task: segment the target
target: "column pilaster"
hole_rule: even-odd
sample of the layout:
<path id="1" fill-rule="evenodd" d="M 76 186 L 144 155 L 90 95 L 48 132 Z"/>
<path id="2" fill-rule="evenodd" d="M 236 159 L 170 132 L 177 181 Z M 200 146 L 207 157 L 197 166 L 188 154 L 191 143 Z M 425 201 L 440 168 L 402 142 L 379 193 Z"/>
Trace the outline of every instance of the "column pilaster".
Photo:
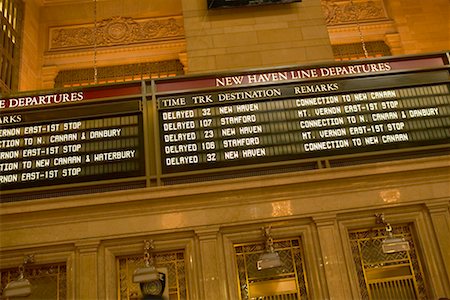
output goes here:
<path id="1" fill-rule="evenodd" d="M 403 46 L 402 45 L 401 41 L 400 34 L 396 33 L 392 33 L 390 34 L 386 34 L 385 37 L 385 41 L 388 46 L 389 46 L 392 55 L 400 55 L 404 54 Z"/>
<path id="2" fill-rule="evenodd" d="M 203 299 L 228 299 L 226 291 L 226 276 L 223 255 L 221 248 L 219 227 L 212 227 L 210 228 L 200 229 L 195 231 L 198 237 L 200 249 L 201 265 L 201 286 L 203 297 Z"/>
<path id="3" fill-rule="evenodd" d="M 76 244 L 76 271 L 75 277 L 78 284 L 76 284 L 77 289 L 75 298 L 80 300 L 87 299 L 99 299 L 98 288 L 98 250 L 100 245 L 100 241 L 89 241 L 85 242 L 81 242 Z"/>
<path id="4" fill-rule="evenodd" d="M 337 300 L 352 299 L 350 283 L 347 274 L 347 269 L 344 256 L 340 234 L 336 219 L 336 215 L 324 215 L 326 216 L 314 217 L 314 221 L 317 227 L 318 234 L 327 284 L 330 298 Z"/>
<path id="5" fill-rule="evenodd" d="M 447 287 L 446 293 L 450 294 L 450 229 L 450 204 L 447 200 L 443 202 L 435 203 L 427 203 L 426 205 L 430 214 L 433 225 L 434 232 L 436 236 L 438 243 L 440 252 L 442 257 L 443 265 L 440 269 L 444 274 L 440 276 L 443 281 L 443 285 Z"/>

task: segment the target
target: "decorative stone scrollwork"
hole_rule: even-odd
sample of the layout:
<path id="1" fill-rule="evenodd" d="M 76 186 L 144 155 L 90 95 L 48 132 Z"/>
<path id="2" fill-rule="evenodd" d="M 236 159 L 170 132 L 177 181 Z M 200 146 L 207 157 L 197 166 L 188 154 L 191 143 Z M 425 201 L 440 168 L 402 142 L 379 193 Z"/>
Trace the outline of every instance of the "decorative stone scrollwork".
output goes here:
<path id="1" fill-rule="evenodd" d="M 388 19 L 384 6 L 382 1 L 378 0 L 372 1 L 373 0 L 355 1 L 344 1 L 322 0 L 322 4 L 325 14 L 327 25 L 336 25 L 354 23 L 358 21 L 361 22 L 367 22 L 379 20 L 384 20 Z"/>
<path id="2" fill-rule="evenodd" d="M 99 22 L 96 27 L 92 24 L 77 26 L 68 26 L 50 29 L 50 33 L 49 50 L 53 51 L 82 48 L 91 48 L 95 45 L 99 47 L 134 44 L 139 43 L 147 43 L 156 41 L 169 40 L 184 37 L 184 30 L 182 20 L 180 16 L 140 20 L 136 20 L 132 18 L 116 16 Z"/>

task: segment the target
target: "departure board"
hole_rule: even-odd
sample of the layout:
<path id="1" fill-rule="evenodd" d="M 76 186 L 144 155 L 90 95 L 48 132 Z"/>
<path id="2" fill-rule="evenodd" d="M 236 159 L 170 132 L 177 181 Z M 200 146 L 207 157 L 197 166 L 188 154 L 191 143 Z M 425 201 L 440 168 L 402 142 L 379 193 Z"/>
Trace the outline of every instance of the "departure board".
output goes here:
<path id="1" fill-rule="evenodd" d="M 260 85 L 253 87 L 247 87 L 165 95 L 157 98 L 160 128 L 160 147 L 163 173 L 170 173 L 271 162 L 359 153 L 450 143 L 450 90 L 448 70 L 437 72 L 417 73 L 283 84 Z"/>
<path id="2" fill-rule="evenodd" d="M 88 104 L 80 106 L 59 107 L 49 107 L 38 110 L 23 110 L 2 114 L 2 125 L 0 131 L 0 181 L 2 190 L 84 182 L 139 176 L 145 175 L 144 163 L 143 126 L 143 119 L 139 100 L 129 100 L 105 104 Z"/>
<path id="3" fill-rule="evenodd" d="M 156 79 L 145 81 L 103 85 L 74 89 L 36 92 L 30 95 L 19 93 L 0 100 L 0 188 L 4 201 L 36 194 L 61 193 L 82 193 L 89 186 L 96 187 L 88 190 L 124 188 L 160 185 L 190 176 L 219 175 L 236 171 L 237 175 L 270 168 L 278 169 L 317 164 L 324 160 L 330 162 L 358 157 L 362 161 L 371 161 L 394 154 L 397 158 L 405 153 L 444 153 L 450 146 L 450 66 L 447 52 L 428 55 L 382 58 L 343 62 L 331 62 L 325 65 L 308 65 Z"/>

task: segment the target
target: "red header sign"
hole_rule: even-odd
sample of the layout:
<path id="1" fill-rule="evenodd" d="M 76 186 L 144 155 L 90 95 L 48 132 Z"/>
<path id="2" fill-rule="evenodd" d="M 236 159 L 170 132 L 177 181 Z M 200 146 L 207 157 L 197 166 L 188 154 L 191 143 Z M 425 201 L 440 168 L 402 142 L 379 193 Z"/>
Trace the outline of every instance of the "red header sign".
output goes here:
<path id="1" fill-rule="evenodd" d="M 429 58 L 389 61 L 343 65 L 312 68 L 291 69 L 272 72 L 262 72 L 220 77 L 213 77 L 178 80 L 156 81 L 157 92 L 169 92 L 184 91 L 203 88 L 226 87 L 242 86 L 256 84 L 267 84 L 286 81 L 291 81 L 332 78 L 342 76 L 372 74 L 378 74 L 393 71 L 411 70 L 416 69 L 441 67 L 445 65 L 442 57 L 433 57 Z"/>
<path id="2" fill-rule="evenodd" d="M 109 87 L 105 87 L 89 89 L 83 91 L 79 91 L 59 93 L 45 94 L 30 96 L 20 96 L 7 99 L 0 99 L 0 110 L 25 108 L 32 107 L 40 107 L 50 105 L 81 102 L 82 101 L 100 99 L 104 98 L 140 94 L 141 90 L 140 84 L 132 84 L 132 85 Z"/>
<path id="3" fill-rule="evenodd" d="M 294 68 L 283 70 L 257 72 L 253 73 L 242 73 L 237 75 L 218 77 L 200 77 L 187 79 L 163 80 L 156 81 L 156 89 L 158 93 L 183 91 L 208 88 L 225 87 L 234 87 L 258 84 L 266 84 L 282 82 L 332 78 L 342 76 L 386 73 L 390 71 L 398 71 L 441 67 L 445 65 L 442 55 L 434 57 L 416 58 L 412 59 L 382 60 L 369 63 L 339 64 L 341 65 L 310 68 Z M 20 96 L 7 99 L 0 99 L 0 110 L 27 108 L 32 107 L 41 107 L 50 105 L 81 102 L 81 101 L 141 94 L 141 88 L 140 83 L 132 83 L 124 85 L 97 87 L 80 91 L 45 94 L 30 96 Z"/>
<path id="4" fill-rule="evenodd" d="M 41 106 L 53 104 L 58 104 L 62 103 L 82 101 L 84 98 L 83 92 L 70 92 L 72 93 L 49 94 L 46 95 L 28 96 L 6 99 L 0 99 L 0 109 L 21 108 L 33 106 Z"/>

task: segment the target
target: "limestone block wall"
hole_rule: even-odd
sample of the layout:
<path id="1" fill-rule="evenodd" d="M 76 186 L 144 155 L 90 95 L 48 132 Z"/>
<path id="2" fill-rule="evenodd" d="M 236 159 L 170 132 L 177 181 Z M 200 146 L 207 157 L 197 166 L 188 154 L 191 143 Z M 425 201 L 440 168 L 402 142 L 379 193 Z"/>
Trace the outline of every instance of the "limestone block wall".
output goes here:
<path id="1" fill-rule="evenodd" d="M 96 6 L 93 1 L 54 1 L 50 0 L 43 2 L 35 0 L 40 3 L 33 6 L 33 1 L 26 2 L 26 23 L 34 23 L 25 28 L 26 35 L 30 37 L 24 41 L 23 59 L 32 61 L 36 66 L 23 68 L 24 72 L 20 74 L 23 82 L 29 82 L 19 90 L 50 89 L 54 87 L 54 80 L 60 70 L 67 70 L 85 68 L 94 68 L 94 63 L 99 67 L 178 59 L 185 51 L 183 36 L 181 9 L 181 1 L 172 1 L 158 0 L 153 1 L 137 0 L 126 1 L 116 0 L 98 1 Z M 92 34 L 95 23 L 98 29 L 97 48 L 95 54 Z M 35 70 L 39 73 L 27 75 L 25 70 Z"/>
<path id="2" fill-rule="evenodd" d="M 22 44 L 21 63 L 19 71 L 19 90 L 28 90 L 35 89 L 40 87 L 39 83 L 41 74 L 41 63 L 39 52 L 39 46 L 40 42 L 39 35 L 39 6 L 36 0 L 35 0 L 25 2 L 24 15 L 25 17 L 23 22 L 22 39 Z"/>
<path id="3" fill-rule="evenodd" d="M 401 38 L 401 41 L 405 54 L 412 54 L 438 51 L 442 51 L 450 49 L 450 23 L 449 19 L 450 3 L 446 0 L 421 1 L 405 0 L 398 1 L 387 1 L 387 7 L 389 15 L 394 21 Z"/>
<path id="4" fill-rule="evenodd" d="M 450 296 L 450 259 L 448 248 L 450 244 L 449 177 L 449 156 L 437 157 L 282 174 L 160 187 L 95 194 L 80 195 L 0 204 L 0 267 L 5 268 L 16 268 L 26 255 L 35 254 L 36 264 L 65 262 L 67 266 L 67 299 L 118 299 L 117 258 L 124 255 L 141 255 L 144 239 L 154 239 L 156 251 L 184 250 L 186 259 L 187 299 L 208 299 L 239 300 L 237 270 L 233 244 L 262 240 L 261 226 L 272 225 L 274 239 L 301 236 L 304 246 L 306 273 L 310 299 L 360 299 L 359 283 L 350 247 L 348 231 L 376 226 L 375 213 L 383 213 L 391 224 L 411 224 L 414 229 L 417 249 L 423 270 L 428 299 L 437 299 Z"/>
<path id="5" fill-rule="evenodd" d="M 331 44 L 358 43 L 360 39 L 356 24 L 345 12 L 352 14 L 352 10 L 328 10 L 339 5 L 348 5 L 345 1 L 323 0 L 305 0 L 297 3 L 226 9 L 207 10 L 207 0 L 178 0 L 174 1 L 156 0 L 152 1 L 138 0 L 127 1 L 110 0 L 98 1 L 97 20 L 102 21 L 120 17 L 124 20 L 129 18 L 138 23 L 148 19 L 178 16 L 183 19 L 185 38 L 135 47 L 123 43 L 99 49 L 97 57 L 98 66 L 172 59 L 181 59 L 188 73 L 199 73 L 308 63 L 314 61 L 327 61 L 333 59 Z M 59 70 L 94 66 L 94 52 L 92 47 L 79 47 L 55 50 L 50 47 L 51 33 L 62 28 L 90 26 L 94 23 L 94 6 L 92 1 L 45 1 L 31 0 L 25 2 L 25 12 L 19 86 L 20 91 L 52 88 L 54 79 Z M 450 28 L 449 15 L 450 3 L 446 0 L 420 1 L 400 0 L 396 1 L 359 1 L 354 4 L 362 12 L 361 29 L 366 41 L 384 40 L 390 48 L 393 55 L 423 53 L 450 50 Z M 379 10 L 372 10 L 374 3 L 379 3 Z M 336 12 L 345 13 L 340 20 Z M 330 24 L 330 17 L 339 22 Z M 119 34 L 117 25 L 112 33 Z"/>
<path id="6" fill-rule="evenodd" d="M 321 7 L 320 0 L 305 0 L 300 3 L 226 9 L 207 10 L 207 0 L 186 0 L 182 2 L 186 36 L 189 73 L 195 73 L 245 68 L 253 68 L 304 63 L 309 61 L 328 60 L 333 58 L 323 12 Z"/>

